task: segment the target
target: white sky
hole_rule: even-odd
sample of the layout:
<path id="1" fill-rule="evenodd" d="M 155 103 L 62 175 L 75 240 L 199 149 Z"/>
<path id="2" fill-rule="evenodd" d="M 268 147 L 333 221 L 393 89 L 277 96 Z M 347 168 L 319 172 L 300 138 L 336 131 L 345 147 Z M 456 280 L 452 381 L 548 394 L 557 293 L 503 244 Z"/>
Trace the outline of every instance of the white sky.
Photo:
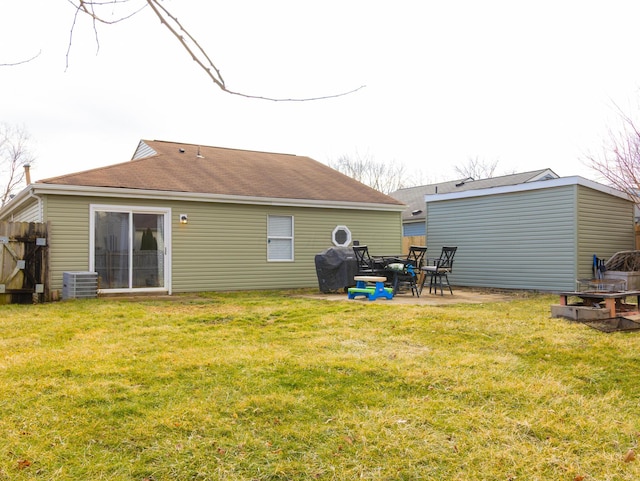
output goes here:
<path id="1" fill-rule="evenodd" d="M 23 126 L 30 132 L 38 159 L 31 172 L 34 180 L 127 161 L 141 138 L 304 155 L 326 163 L 344 154 L 403 164 L 423 183 L 456 178 L 452 168 L 476 157 L 487 162 L 497 160 L 500 173 L 551 168 L 561 176 L 578 175 L 598 180 L 582 160 L 587 152 L 600 149 L 609 129 L 616 123 L 615 103 L 626 110 L 638 107 L 640 27 L 640 0 L 486 0 L 434 1 L 322 0 L 236 0 L 224 2 L 197 0 L 165 0 L 165 4 L 195 36 L 221 70 L 229 88 L 257 95 L 280 97 L 311 97 L 347 91 L 365 85 L 361 91 L 342 98 L 312 102 L 290 103 L 243 99 L 223 93 L 206 77 L 149 9 L 118 25 L 98 25 L 99 52 L 89 18 L 80 16 L 75 30 L 67 70 L 65 66 L 74 9 L 67 0 L 0 1 L 0 63 L 18 62 L 41 51 L 40 57 L 25 65 L 0 68 L 0 121 Z"/>

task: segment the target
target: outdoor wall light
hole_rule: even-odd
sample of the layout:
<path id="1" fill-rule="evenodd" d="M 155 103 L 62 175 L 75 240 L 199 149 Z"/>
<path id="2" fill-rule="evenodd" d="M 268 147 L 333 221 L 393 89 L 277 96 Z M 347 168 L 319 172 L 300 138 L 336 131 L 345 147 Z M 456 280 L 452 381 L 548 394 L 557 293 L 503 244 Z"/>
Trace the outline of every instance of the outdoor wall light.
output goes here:
<path id="1" fill-rule="evenodd" d="M 188 215 L 186 214 L 180 214 L 179 219 L 181 224 L 187 224 L 188 222 Z"/>

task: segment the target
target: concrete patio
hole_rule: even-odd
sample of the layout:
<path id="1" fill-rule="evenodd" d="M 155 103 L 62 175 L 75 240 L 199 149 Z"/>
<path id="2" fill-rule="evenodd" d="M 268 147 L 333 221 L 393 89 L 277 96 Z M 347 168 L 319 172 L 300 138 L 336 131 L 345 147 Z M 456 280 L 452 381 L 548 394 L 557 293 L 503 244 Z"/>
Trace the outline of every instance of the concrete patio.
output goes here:
<path id="1" fill-rule="evenodd" d="M 502 302 L 517 299 L 527 295 L 527 293 L 522 291 L 504 291 L 485 289 L 454 287 L 452 296 L 448 291 L 441 296 L 438 290 L 438 294 L 429 294 L 428 289 L 424 290 L 420 297 L 412 296 L 410 292 L 400 293 L 390 300 L 382 299 L 371 301 L 364 297 L 358 297 L 354 299 L 347 299 L 347 293 L 330 293 L 326 294 L 318 292 L 317 294 L 305 296 L 317 299 L 323 299 L 331 301 L 358 302 L 370 304 L 378 303 L 391 304 L 438 305 L 446 305 L 462 303 L 471 303 L 478 304 L 490 302 Z"/>

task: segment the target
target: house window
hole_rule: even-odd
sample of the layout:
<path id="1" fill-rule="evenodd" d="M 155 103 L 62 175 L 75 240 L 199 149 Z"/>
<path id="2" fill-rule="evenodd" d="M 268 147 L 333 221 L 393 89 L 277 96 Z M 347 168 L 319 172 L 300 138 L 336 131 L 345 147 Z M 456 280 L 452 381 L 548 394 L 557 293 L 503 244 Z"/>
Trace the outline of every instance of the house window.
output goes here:
<path id="1" fill-rule="evenodd" d="M 350 230 L 346 226 L 340 225 L 335 227 L 332 233 L 332 241 L 335 246 L 348 247 L 352 239 Z"/>
<path id="2" fill-rule="evenodd" d="M 133 289 L 164 290 L 168 288 L 168 273 L 166 257 L 169 233 L 166 228 L 170 213 L 168 209 L 154 209 L 150 208 L 140 209 L 91 205 L 91 248 L 90 269 L 98 273 L 101 290 L 124 291 Z"/>
<path id="3" fill-rule="evenodd" d="M 267 240 L 267 261 L 293 261 L 293 216 L 284 216 L 268 215 Z"/>

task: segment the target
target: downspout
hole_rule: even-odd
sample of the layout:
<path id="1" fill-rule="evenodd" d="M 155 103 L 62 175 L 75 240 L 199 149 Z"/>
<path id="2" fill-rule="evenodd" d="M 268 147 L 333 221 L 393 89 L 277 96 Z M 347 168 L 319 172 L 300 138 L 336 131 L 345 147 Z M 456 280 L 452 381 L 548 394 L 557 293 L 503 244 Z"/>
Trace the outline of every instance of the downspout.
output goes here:
<path id="1" fill-rule="evenodd" d="M 38 222 L 42 223 L 44 222 L 43 215 L 43 202 L 41 197 L 35 194 L 34 193 L 32 189 L 29 193 L 29 194 L 28 198 L 32 198 L 36 200 L 38 205 L 37 207 L 38 215 Z"/>
<path id="2" fill-rule="evenodd" d="M 44 222 L 43 217 L 43 202 L 41 197 L 35 194 L 31 188 L 28 195 L 21 203 L 27 202 L 30 199 L 35 199 L 37 203 L 37 218 L 36 222 L 40 222 L 40 223 Z M 15 215 L 12 211 L 10 219 L 13 223 L 15 220 Z M 19 206 L 17 204 L 13 210 Z"/>

